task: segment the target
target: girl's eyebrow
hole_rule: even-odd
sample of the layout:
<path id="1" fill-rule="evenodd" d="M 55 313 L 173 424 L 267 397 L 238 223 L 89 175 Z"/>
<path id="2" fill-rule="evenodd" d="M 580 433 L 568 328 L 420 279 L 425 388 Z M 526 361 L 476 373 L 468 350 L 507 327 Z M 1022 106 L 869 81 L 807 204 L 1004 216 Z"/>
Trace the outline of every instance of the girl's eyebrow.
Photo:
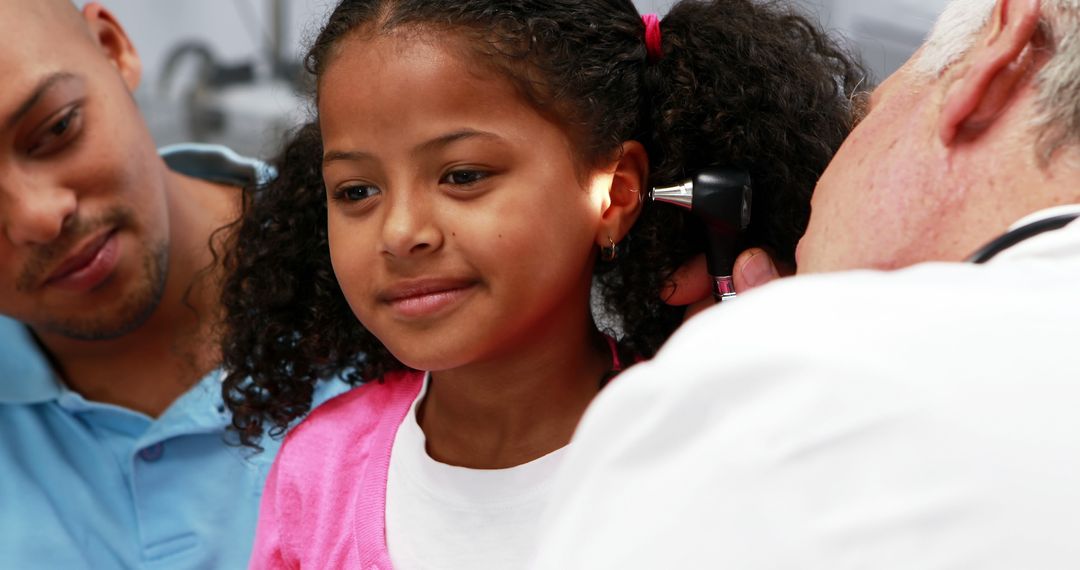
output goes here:
<path id="1" fill-rule="evenodd" d="M 362 151 L 344 151 L 330 150 L 325 153 L 323 159 L 324 166 L 332 162 L 341 161 L 352 161 L 357 162 L 367 160 L 373 160 L 374 156 L 370 153 Z"/>
<path id="2" fill-rule="evenodd" d="M 413 153 L 415 155 L 427 154 L 439 150 L 457 142 L 468 139 L 477 138 L 489 139 L 497 141 L 501 141 L 502 137 L 490 132 L 476 130 L 467 128 L 445 134 L 423 143 L 414 148 Z"/>
<path id="3" fill-rule="evenodd" d="M 486 139 L 498 142 L 504 139 L 498 135 L 489 132 L 472 129 L 462 129 L 442 135 L 418 145 L 413 149 L 412 154 L 417 155 L 429 154 L 442 149 L 459 141 L 476 138 Z M 337 161 L 355 161 L 374 160 L 375 156 L 369 152 L 357 150 L 351 151 L 329 150 L 323 156 L 323 165 Z"/>

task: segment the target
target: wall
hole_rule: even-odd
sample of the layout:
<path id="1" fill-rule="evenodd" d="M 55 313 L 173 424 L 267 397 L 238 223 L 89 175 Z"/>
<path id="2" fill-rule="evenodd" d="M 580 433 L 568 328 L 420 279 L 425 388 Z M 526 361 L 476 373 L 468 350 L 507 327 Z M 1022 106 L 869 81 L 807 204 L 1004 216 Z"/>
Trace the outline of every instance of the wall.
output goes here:
<path id="1" fill-rule="evenodd" d="M 191 69 L 180 69 L 174 87 L 164 94 L 157 86 L 166 56 L 182 41 L 204 41 L 221 61 L 234 62 L 257 59 L 265 53 L 270 32 L 270 0 L 101 0 L 124 24 L 143 58 L 145 72 L 143 89 L 136 95 L 150 114 L 152 130 L 163 144 L 191 137 L 189 114 L 183 105 L 185 79 L 190 80 Z M 884 78 L 907 59 L 921 41 L 947 0 L 793 0 L 835 34 L 847 39 L 863 57 L 875 80 Z M 282 88 L 262 86 L 256 91 L 233 94 L 233 100 L 221 103 L 230 115 L 237 113 L 229 128 L 218 140 L 255 154 L 266 154 L 269 150 L 265 141 L 277 137 L 285 126 L 303 117 L 303 103 Z M 292 59 L 298 58 L 304 40 L 310 37 L 335 2 L 331 0 L 287 0 L 288 21 L 285 40 Z M 675 0 L 634 0 L 641 12 L 664 14 Z"/>

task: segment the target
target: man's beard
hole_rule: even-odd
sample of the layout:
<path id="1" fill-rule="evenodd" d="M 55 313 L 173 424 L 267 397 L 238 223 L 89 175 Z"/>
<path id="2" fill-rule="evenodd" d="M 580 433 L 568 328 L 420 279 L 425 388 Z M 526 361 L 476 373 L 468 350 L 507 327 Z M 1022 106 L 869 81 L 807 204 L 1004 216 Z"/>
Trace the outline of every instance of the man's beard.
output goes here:
<path id="1" fill-rule="evenodd" d="M 34 327 L 41 331 L 79 340 L 91 341 L 116 339 L 130 333 L 145 323 L 156 310 L 163 296 L 168 274 L 169 248 L 167 238 L 151 245 L 141 259 L 142 273 L 134 277 L 133 290 L 127 293 L 116 309 L 109 314 L 100 313 L 90 316 L 71 313 L 35 323 Z M 68 254 L 79 241 L 103 228 L 128 229 L 135 227 L 137 218 L 129 208 L 121 206 L 110 209 L 98 219 L 76 218 L 65 224 L 64 234 L 50 244 L 39 246 L 22 271 L 16 282 L 16 289 L 22 291 L 30 290 L 59 259 Z"/>
<path id="2" fill-rule="evenodd" d="M 129 292 L 116 310 L 109 314 L 81 318 L 76 316 L 43 322 L 38 327 L 41 331 L 83 341 L 96 341 L 117 339 L 131 333 L 147 322 L 159 306 L 164 293 L 167 280 L 169 255 L 167 243 L 161 242 L 151 247 L 142 260 L 143 270 L 133 291 Z"/>

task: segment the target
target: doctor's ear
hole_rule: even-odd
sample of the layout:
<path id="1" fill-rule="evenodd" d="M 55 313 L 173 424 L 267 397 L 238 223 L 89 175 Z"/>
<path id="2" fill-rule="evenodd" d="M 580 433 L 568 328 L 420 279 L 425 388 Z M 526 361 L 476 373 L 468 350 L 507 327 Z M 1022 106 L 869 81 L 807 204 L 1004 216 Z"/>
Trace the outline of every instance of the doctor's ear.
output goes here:
<path id="1" fill-rule="evenodd" d="M 1041 14 L 1040 0 L 997 0 L 990 22 L 976 44 L 958 67 L 958 76 L 948 88 L 939 121 L 939 138 L 944 146 L 949 146 L 965 135 L 975 135 L 989 127 L 1006 108 L 1025 81 L 1032 76 L 1032 68 L 1035 64 L 1035 55 L 1040 39 L 1039 22 Z"/>
<path id="2" fill-rule="evenodd" d="M 133 45 L 123 28 L 113 14 L 96 2 L 90 2 L 83 8 L 82 14 L 91 35 L 106 57 L 117 69 L 130 91 L 134 92 L 141 80 L 142 67 L 140 59 Z"/>
<path id="3" fill-rule="evenodd" d="M 611 186 L 605 204 L 595 242 L 602 248 L 610 246 L 610 242 L 618 243 L 624 238 L 640 215 L 643 203 L 648 194 L 649 161 L 647 153 L 642 144 L 636 141 L 627 141 L 622 144 L 613 167 Z"/>

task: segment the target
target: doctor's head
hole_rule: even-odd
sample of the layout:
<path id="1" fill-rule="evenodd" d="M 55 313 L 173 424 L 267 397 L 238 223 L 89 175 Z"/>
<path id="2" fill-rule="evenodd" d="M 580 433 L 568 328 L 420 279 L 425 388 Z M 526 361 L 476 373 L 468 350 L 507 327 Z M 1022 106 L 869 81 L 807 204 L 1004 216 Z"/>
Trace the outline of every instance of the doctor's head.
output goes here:
<path id="1" fill-rule="evenodd" d="M 142 322 L 156 305 L 164 283 L 167 222 L 162 169 L 153 142 L 131 95 L 140 80 L 140 61 L 121 26 L 110 13 L 95 3 L 79 11 L 67 0 L 4 0 L 0 5 L 0 70 L 4 85 L 0 92 L 0 313 L 24 321 L 40 333 L 88 340 L 120 336 Z"/>
<path id="2" fill-rule="evenodd" d="M 814 195 L 812 220 L 799 248 L 800 271 L 822 271 L 868 267 L 890 269 L 930 260 L 960 261 L 1027 213 L 1060 204 L 1080 202 L 1080 25 L 1080 1 L 1069 0 L 955 0 L 945 9 L 927 43 L 898 71 L 873 92 L 868 115 L 856 127 L 823 176 Z"/>

